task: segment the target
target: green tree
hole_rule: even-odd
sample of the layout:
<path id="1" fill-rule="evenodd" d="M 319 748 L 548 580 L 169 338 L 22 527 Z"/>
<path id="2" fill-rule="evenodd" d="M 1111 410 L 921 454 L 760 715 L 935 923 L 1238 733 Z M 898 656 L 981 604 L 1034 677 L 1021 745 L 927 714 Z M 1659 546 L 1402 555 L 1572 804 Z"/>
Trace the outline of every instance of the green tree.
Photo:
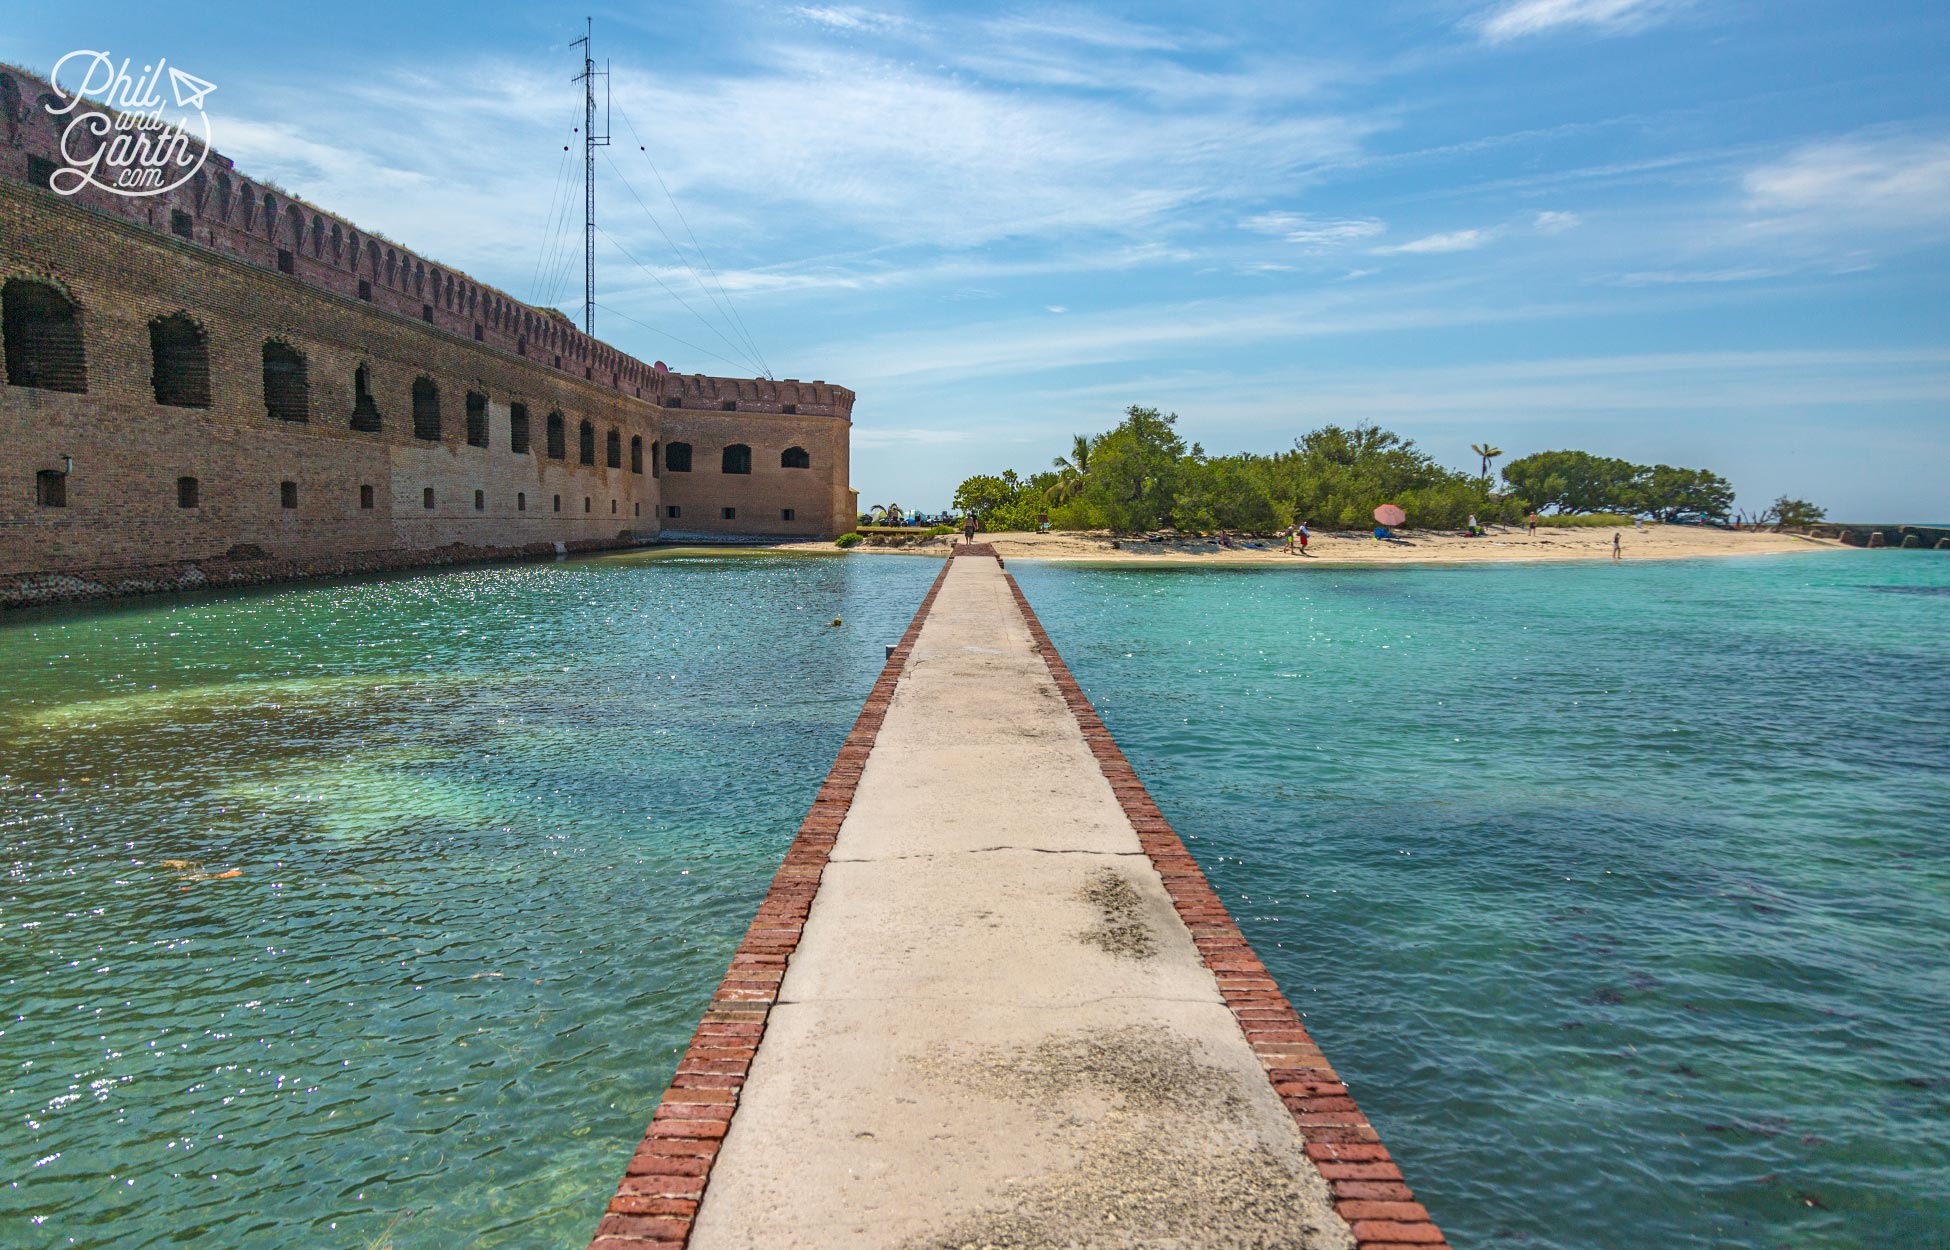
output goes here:
<path id="1" fill-rule="evenodd" d="M 1661 464 L 1642 470 L 1635 489 L 1619 510 L 1643 514 L 1668 523 L 1690 515 L 1724 520 L 1733 508 L 1734 492 L 1730 483 L 1710 471 L 1679 468 Z"/>
<path id="2" fill-rule="evenodd" d="M 1776 529 L 1798 529 L 1810 527 L 1823 521 L 1827 515 L 1825 510 L 1808 501 L 1784 496 L 1777 498 L 1769 510 Z"/>
<path id="3" fill-rule="evenodd" d="M 1470 449 L 1481 457 L 1481 477 L 1486 480 L 1490 477 L 1490 462 L 1504 454 L 1503 450 L 1495 447 L 1486 441 L 1480 444 L 1472 444 Z"/>
<path id="4" fill-rule="evenodd" d="M 1128 408 L 1124 422 L 1092 443 L 1089 475 L 1084 481 L 1080 499 L 1104 527 L 1123 532 L 1134 532 L 1164 524 L 1176 497 L 1180 463 L 1188 449 L 1175 430 L 1177 414 L 1161 414 L 1158 409 L 1135 406 Z"/>
<path id="5" fill-rule="evenodd" d="M 1502 476 L 1521 498 L 1535 508 L 1571 513 L 1639 510 L 1636 492 L 1643 469 L 1627 461 L 1568 450 L 1535 453 L 1506 464 Z"/>

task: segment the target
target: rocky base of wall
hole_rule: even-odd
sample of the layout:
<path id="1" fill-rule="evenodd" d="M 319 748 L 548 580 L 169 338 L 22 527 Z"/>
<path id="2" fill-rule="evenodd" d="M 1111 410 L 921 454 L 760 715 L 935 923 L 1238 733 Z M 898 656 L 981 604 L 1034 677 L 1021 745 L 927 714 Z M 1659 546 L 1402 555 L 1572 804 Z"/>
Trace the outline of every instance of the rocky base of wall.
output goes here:
<path id="1" fill-rule="evenodd" d="M 615 539 L 531 543 L 516 547 L 487 547 L 458 544 L 426 550 L 381 550 L 295 558 L 279 558 L 241 553 L 204 560 L 81 570 L 0 574 L 0 610 L 148 594 L 204 590 L 484 562 L 557 558 L 561 555 L 641 545 L 638 540 L 620 537 Z"/>

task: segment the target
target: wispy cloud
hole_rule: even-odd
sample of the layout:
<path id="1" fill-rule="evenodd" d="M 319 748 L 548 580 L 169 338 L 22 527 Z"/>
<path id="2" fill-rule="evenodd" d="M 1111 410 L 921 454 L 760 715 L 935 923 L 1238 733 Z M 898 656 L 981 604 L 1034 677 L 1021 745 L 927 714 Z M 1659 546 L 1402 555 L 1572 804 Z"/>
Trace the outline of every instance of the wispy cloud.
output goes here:
<path id="1" fill-rule="evenodd" d="M 1375 254 L 1438 254 L 1462 252 L 1475 250 L 1487 244 L 1496 236 L 1496 230 L 1473 228 L 1458 231 L 1432 234 L 1402 244 L 1373 248 Z"/>
<path id="2" fill-rule="evenodd" d="M 1543 211 L 1536 214 L 1532 224 L 1536 231 L 1546 234 L 1560 234 L 1575 228 L 1581 224 L 1582 220 L 1578 214 L 1564 211 Z"/>
<path id="3" fill-rule="evenodd" d="M 1502 42 L 1569 27 L 1592 27 L 1611 32 L 1638 29 L 1652 22 L 1674 7 L 1673 0 L 1510 0 L 1476 17 L 1475 25 L 1482 37 L 1491 42 Z"/>
<path id="4" fill-rule="evenodd" d="M 855 6 L 800 6 L 791 10 L 794 14 L 807 21 L 836 30 L 850 32 L 875 33 L 900 29 L 909 25 L 908 19 L 899 15 Z"/>
<path id="5" fill-rule="evenodd" d="M 1353 243 L 1382 234 L 1386 229 L 1385 222 L 1371 218 L 1341 219 L 1322 219 L 1289 212 L 1268 212 L 1249 217 L 1241 223 L 1242 227 L 1252 232 L 1276 236 L 1287 242 L 1312 250 L 1324 250 Z"/>
<path id="6" fill-rule="evenodd" d="M 1935 135 L 1870 134 L 1808 144 L 1745 175 L 1743 184 L 1750 208 L 1764 220 L 1795 222 L 1838 229 L 1879 230 L 1944 226 L 1950 198 L 1950 137 Z"/>

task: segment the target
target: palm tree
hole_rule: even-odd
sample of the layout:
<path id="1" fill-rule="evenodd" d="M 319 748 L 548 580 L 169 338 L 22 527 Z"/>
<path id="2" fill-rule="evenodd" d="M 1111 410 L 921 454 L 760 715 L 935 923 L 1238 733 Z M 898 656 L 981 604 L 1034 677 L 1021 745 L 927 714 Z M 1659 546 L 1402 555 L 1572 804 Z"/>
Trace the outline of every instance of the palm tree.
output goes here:
<path id="1" fill-rule="evenodd" d="M 1079 477 L 1087 476 L 1089 471 L 1090 441 L 1086 435 L 1073 435 L 1073 447 L 1069 457 L 1059 456 L 1052 461 L 1053 467 L 1068 473 L 1073 473 Z"/>
<path id="2" fill-rule="evenodd" d="M 1481 475 L 1486 481 L 1490 475 L 1490 462 L 1504 454 L 1502 449 L 1494 447 L 1486 441 L 1480 444 L 1472 444 L 1472 451 L 1478 454 L 1481 458 Z"/>

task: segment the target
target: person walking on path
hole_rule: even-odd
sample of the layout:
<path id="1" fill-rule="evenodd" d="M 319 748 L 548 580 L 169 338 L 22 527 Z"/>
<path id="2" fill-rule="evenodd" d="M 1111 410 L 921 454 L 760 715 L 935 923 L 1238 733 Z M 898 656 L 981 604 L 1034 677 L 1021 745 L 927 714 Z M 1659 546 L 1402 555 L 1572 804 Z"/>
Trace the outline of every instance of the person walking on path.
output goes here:
<path id="1" fill-rule="evenodd" d="M 1611 553 L 1611 557 L 1614 562 L 1622 561 L 1621 535 L 1619 531 L 1614 531 Z"/>
<path id="2" fill-rule="evenodd" d="M 972 509 L 965 515 L 963 526 L 964 541 L 969 544 L 973 544 L 978 528 L 978 523 L 976 515 Z"/>

